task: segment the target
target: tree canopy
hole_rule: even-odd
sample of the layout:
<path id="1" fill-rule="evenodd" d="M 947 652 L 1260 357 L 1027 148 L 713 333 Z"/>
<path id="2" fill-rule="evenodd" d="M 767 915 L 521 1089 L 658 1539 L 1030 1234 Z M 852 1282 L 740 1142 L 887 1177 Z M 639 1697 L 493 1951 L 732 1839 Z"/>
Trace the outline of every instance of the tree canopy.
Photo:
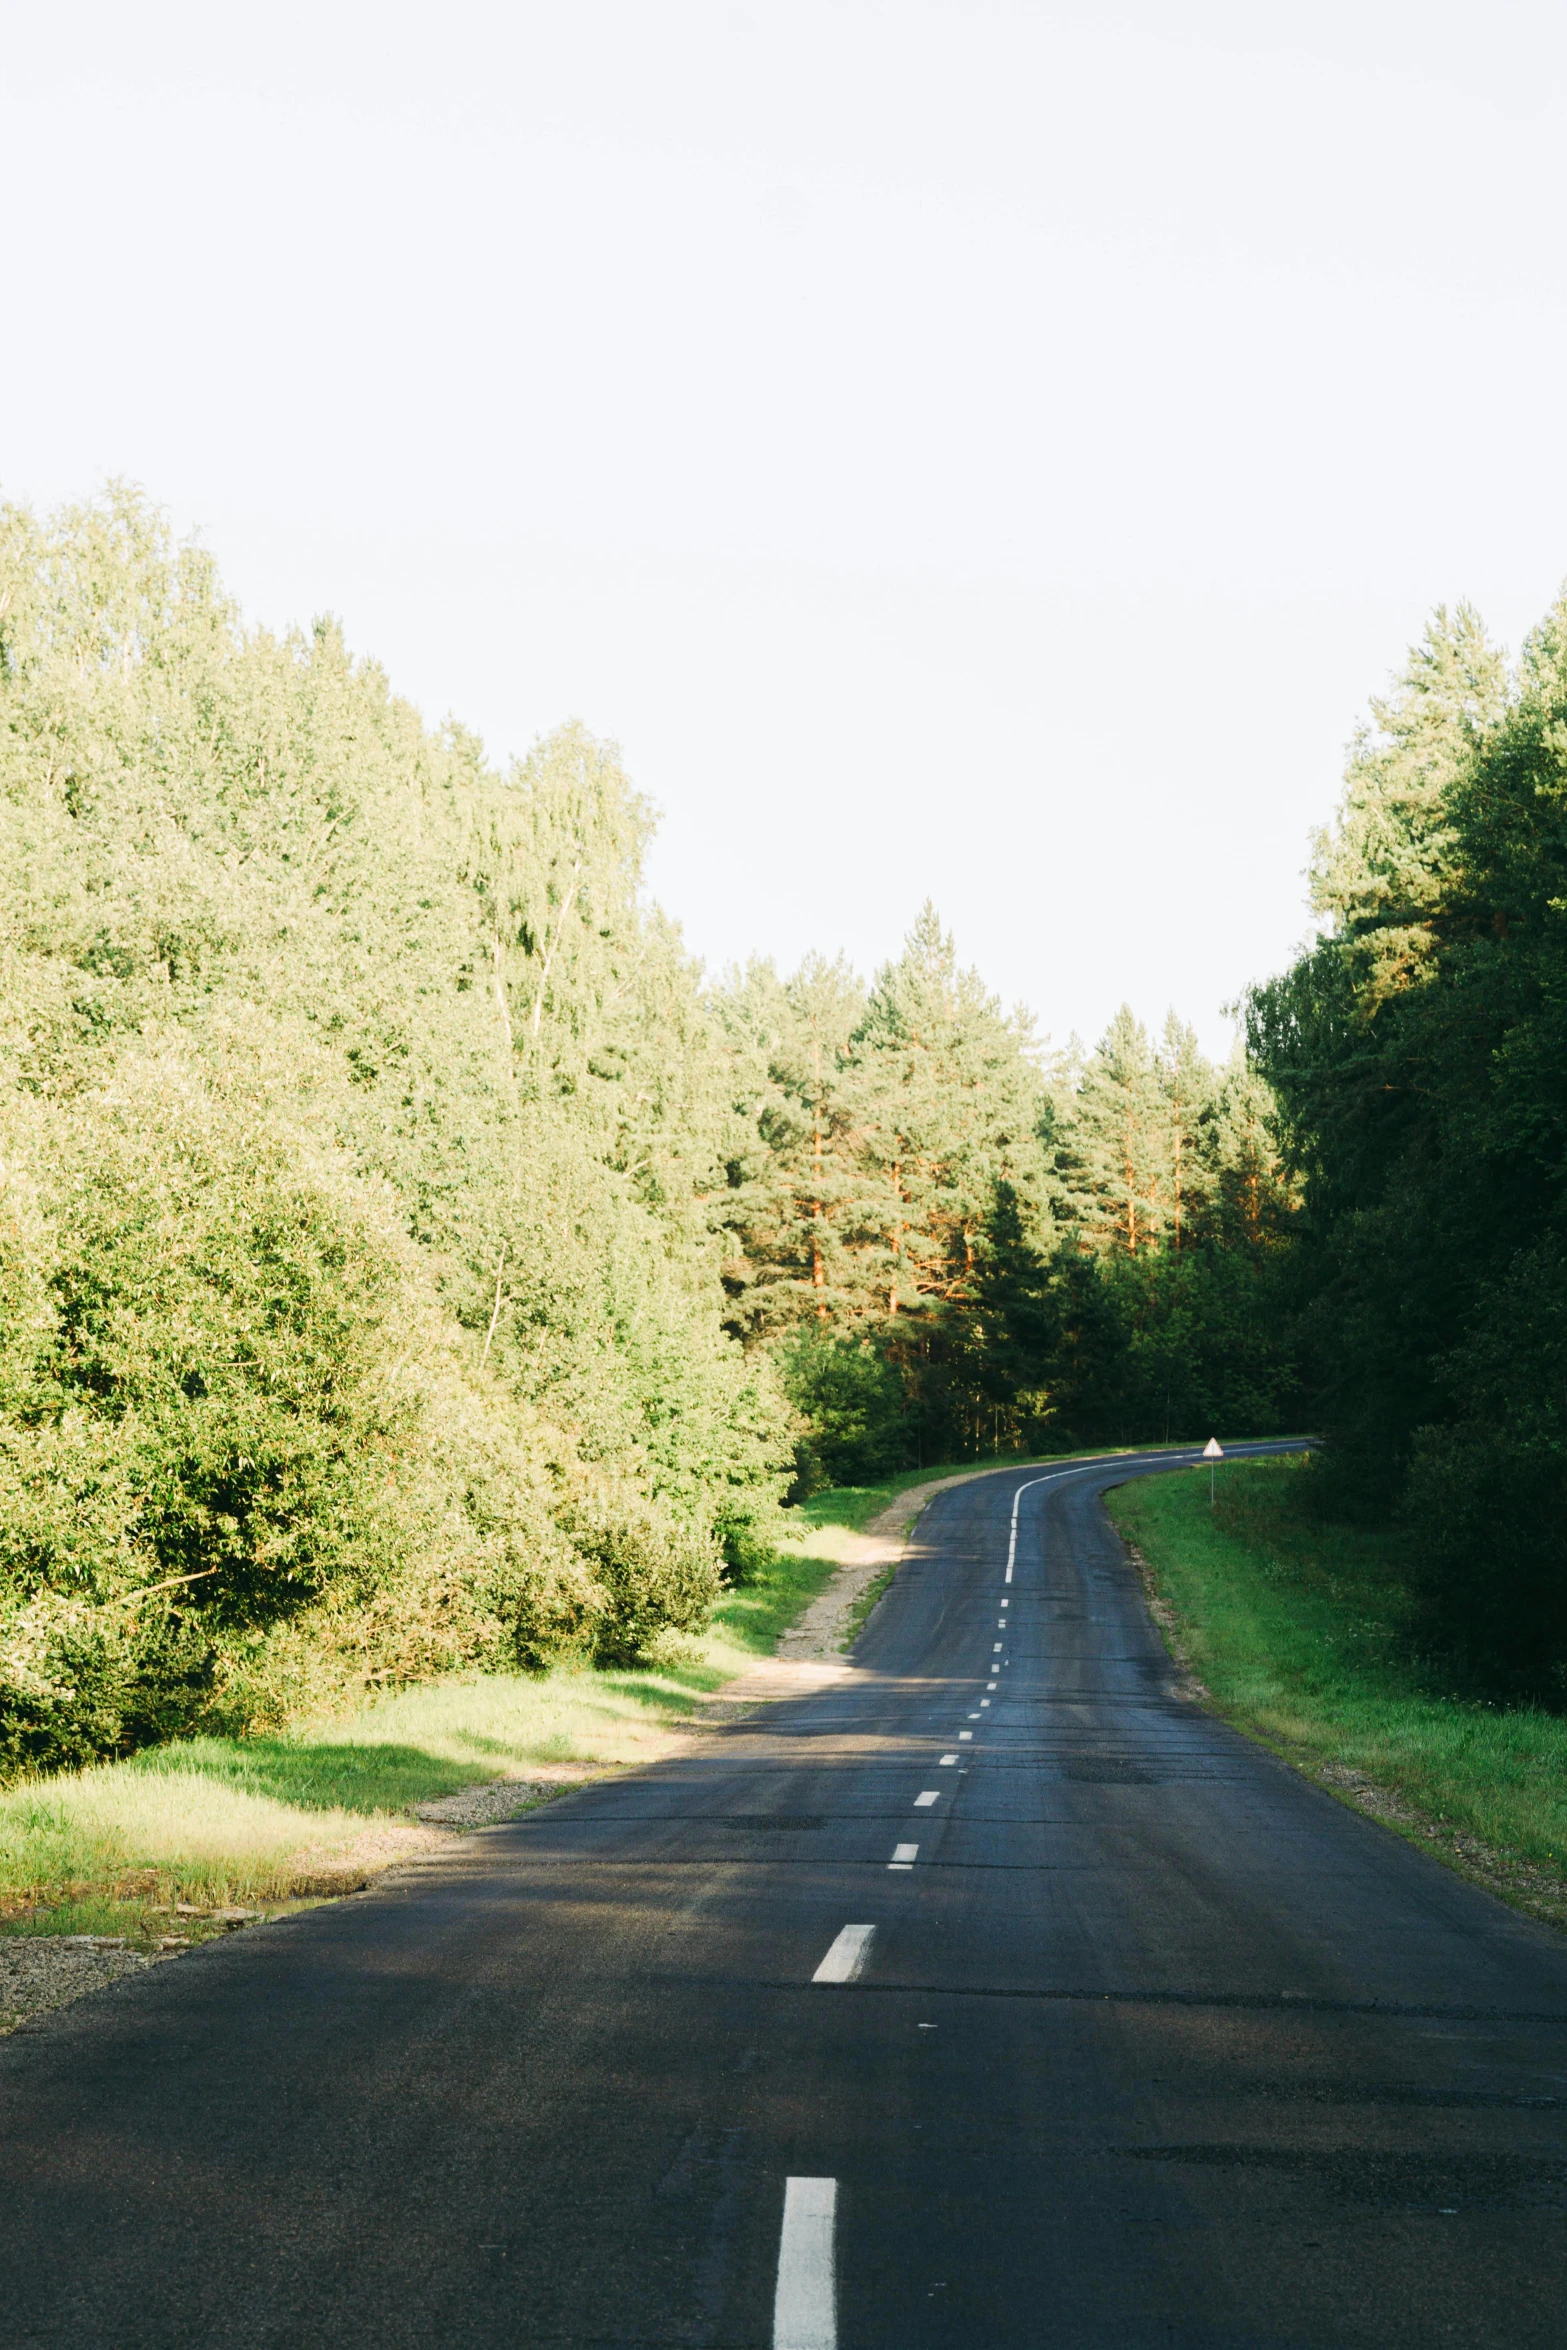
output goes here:
<path id="1" fill-rule="evenodd" d="M 1548 1697 L 1561 1694 L 1567 1639 L 1560 1528 L 1567 1491 L 1567 1394 L 1562 1373 L 1564 1193 L 1567 1147 L 1567 604 L 1557 604 L 1509 667 L 1467 607 L 1439 612 L 1351 756 L 1340 819 L 1318 844 L 1313 880 L 1324 932 L 1290 971 L 1252 994 L 1248 1027 L 1257 1065 L 1276 1093 L 1287 1151 L 1303 1182 L 1302 1324 L 1320 1416 L 1332 1440 L 1321 1474 L 1330 1504 L 1409 1523 L 1435 1630 L 1489 1677 Z"/>
<path id="2" fill-rule="evenodd" d="M 761 961 L 709 985 L 642 882 L 653 819 L 610 744 L 569 723 L 501 772 L 459 722 L 431 729 L 329 620 L 281 638 L 243 624 L 204 551 L 178 543 L 143 497 L 124 489 L 47 519 L 0 509 L 0 999 L 9 1074 L 0 1094 L 0 1765 L 78 1760 L 192 1727 L 278 1724 L 350 1692 L 465 1666 L 649 1658 L 703 1622 L 724 1577 L 749 1573 L 775 1537 L 785 1496 L 926 1461 L 1096 1440 L 1280 1426 L 1299 1392 L 1281 1294 L 1296 1206 L 1266 1086 L 1242 1057 L 1215 1069 L 1173 1013 L 1156 1043 L 1126 1009 L 1092 1051 L 1053 1052 L 966 967 L 931 904 L 868 987 L 840 959 L 785 976 Z M 1377 809 L 1420 800 L 1392 765 Z M 1432 872 L 1455 824 L 1443 805 L 1429 823 Z"/>

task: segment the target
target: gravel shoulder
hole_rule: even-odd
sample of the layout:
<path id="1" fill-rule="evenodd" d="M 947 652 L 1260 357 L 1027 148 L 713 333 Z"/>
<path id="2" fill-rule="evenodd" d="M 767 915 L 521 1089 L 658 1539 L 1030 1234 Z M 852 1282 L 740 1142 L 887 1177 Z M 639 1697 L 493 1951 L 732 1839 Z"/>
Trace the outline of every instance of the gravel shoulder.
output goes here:
<path id="1" fill-rule="evenodd" d="M 0 2034 L 8 2034 L 34 2018 L 64 2007 L 158 1961 L 105 1938 L 30 1935 L 0 1937 Z"/>

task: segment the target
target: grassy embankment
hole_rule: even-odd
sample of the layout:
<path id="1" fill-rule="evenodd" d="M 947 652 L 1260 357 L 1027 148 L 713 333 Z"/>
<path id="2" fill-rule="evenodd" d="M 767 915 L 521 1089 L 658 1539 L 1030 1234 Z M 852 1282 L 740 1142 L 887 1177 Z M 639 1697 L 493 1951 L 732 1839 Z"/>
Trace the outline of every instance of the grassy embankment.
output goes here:
<path id="1" fill-rule="evenodd" d="M 375 1832 L 407 1828 L 412 1807 L 500 1778 L 525 1778 L 564 1764 L 616 1767 L 653 1759 L 676 1735 L 699 1723 L 716 1690 L 775 1649 L 777 1639 L 831 1578 L 849 1538 L 907 1487 L 972 1467 L 970 1463 L 903 1474 L 880 1485 L 823 1493 L 793 1514 L 800 1530 L 767 1572 L 726 1595 L 707 1634 L 657 1669 L 607 1672 L 562 1668 L 540 1676 L 477 1675 L 408 1690 L 285 1737 L 196 1738 L 83 1771 L 15 1784 L 0 1793 L 0 1931 L 124 1933 L 136 1940 L 168 1929 L 170 1903 L 266 1905 L 376 1863 Z"/>
<path id="2" fill-rule="evenodd" d="M 1218 1471 L 1216 1506 L 1210 1511 L 1208 1477 L 1200 1472 L 1139 1481 L 1109 1496 L 1110 1513 L 1144 1557 L 1168 1640 L 1221 1715 L 1357 1805 L 1521 1908 L 1567 1925 L 1567 1719 L 1528 1709 L 1510 1709 L 1450 1692 L 1417 1641 L 1415 1613 L 1397 1540 L 1308 1520 L 1297 1507 L 1298 1461 L 1238 1463 Z"/>

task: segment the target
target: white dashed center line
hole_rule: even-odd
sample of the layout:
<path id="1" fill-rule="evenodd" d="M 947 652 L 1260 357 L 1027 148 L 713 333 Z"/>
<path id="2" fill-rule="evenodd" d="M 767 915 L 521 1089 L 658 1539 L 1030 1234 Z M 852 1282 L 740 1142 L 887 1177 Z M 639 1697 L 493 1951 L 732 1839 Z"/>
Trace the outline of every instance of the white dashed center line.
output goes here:
<path id="1" fill-rule="evenodd" d="M 998 1682 L 991 1681 L 986 1684 L 987 1689 L 993 1691 L 998 1687 Z"/>
<path id="2" fill-rule="evenodd" d="M 1000 1654 L 1003 1644 L 999 1641 L 993 1645 L 993 1653 Z"/>
<path id="3" fill-rule="evenodd" d="M 834 2254 L 836 2179 L 789 2177 L 786 2184 L 774 2309 L 773 2350 L 837 2350 Z"/>
<path id="4" fill-rule="evenodd" d="M 960 1741 L 967 1741 L 972 1740 L 974 1733 L 971 1731 L 966 1730 L 958 1734 Z"/>
<path id="5" fill-rule="evenodd" d="M 887 1865 L 892 1869 L 911 1869 L 914 1863 L 920 1846 L 914 1843 L 900 1843 L 895 1846 L 893 1858 Z"/>
<path id="6" fill-rule="evenodd" d="M 939 1790 L 927 1790 L 920 1793 L 915 1799 L 915 1808 L 927 1808 L 934 1805 L 939 1799 Z"/>
<path id="7" fill-rule="evenodd" d="M 1005 1579 L 1009 1584 L 1013 1578 L 1013 1570 L 1011 1565 L 1009 1564 L 1006 1570 Z"/>
<path id="8" fill-rule="evenodd" d="M 980 1700 L 981 1709 L 988 1707 L 991 1700 L 987 1697 Z"/>
<path id="9" fill-rule="evenodd" d="M 813 1982 L 841 1983 L 855 1980 L 865 1964 L 876 1929 L 874 1924 L 849 1924 L 841 1930 L 812 1977 Z"/>
<path id="10" fill-rule="evenodd" d="M 941 1766 L 945 1767 L 955 1765 L 958 1759 L 955 1753 L 943 1754 L 939 1759 Z"/>

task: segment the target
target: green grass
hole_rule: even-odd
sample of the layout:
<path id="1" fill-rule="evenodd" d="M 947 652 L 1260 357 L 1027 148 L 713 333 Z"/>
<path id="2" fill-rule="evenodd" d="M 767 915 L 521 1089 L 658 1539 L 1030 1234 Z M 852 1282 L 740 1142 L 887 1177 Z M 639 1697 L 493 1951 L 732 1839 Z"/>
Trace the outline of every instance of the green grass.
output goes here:
<path id="1" fill-rule="evenodd" d="M 1206 1474 L 1182 1472 L 1129 1484 L 1108 1497 L 1113 1517 L 1143 1554 L 1172 1617 L 1177 1648 L 1225 1718 L 1389 1819 L 1390 1824 L 1541 1915 L 1567 1917 L 1567 1718 L 1486 1703 L 1445 1688 L 1439 1667 L 1421 1652 L 1397 1540 L 1309 1520 L 1298 1507 L 1299 1459 L 1234 1464 L 1217 1472 L 1217 1505 L 1210 1510 Z M 1379 1806 L 1377 1789 L 1395 1800 Z"/>
<path id="2" fill-rule="evenodd" d="M 196 1738 L 149 1750 L 127 1760 L 15 1785 L 0 1793 L 0 1924 L 12 1931 L 123 1932 L 142 1939 L 168 1928 L 167 1904 L 276 1904 L 304 1885 L 346 1881 L 386 1856 L 373 1850 L 377 1830 L 407 1828 L 412 1807 L 471 1786 L 565 1763 L 613 1768 L 651 1759 L 702 1715 L 705 1699 L 760 1658 L 834 1573 L 836 1544 L 828 1532 L 804 1526 L 767 1569 L 723 1598 L 707 1633 L 657 1668 L 606 1672 L 564 1667 L 543 1675 L 475 1675 L 410 1689 L 284 1737 Z"/>

